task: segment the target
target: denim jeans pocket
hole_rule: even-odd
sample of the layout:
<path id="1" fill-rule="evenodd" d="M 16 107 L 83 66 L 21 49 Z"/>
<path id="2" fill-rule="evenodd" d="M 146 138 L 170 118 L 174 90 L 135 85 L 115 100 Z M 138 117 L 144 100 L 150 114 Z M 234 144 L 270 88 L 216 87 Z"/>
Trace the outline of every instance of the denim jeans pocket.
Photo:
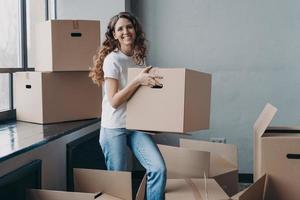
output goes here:
<path id="1" fill-rule="evenodd" d="M 99 140 L 100 144 L 104 144 L 106 141 L 111 139 L 112 138 L 119 136 L 123 134 L 126 134 L 126 129 L 124 128 L 107 128 L 101 127 Z"/>

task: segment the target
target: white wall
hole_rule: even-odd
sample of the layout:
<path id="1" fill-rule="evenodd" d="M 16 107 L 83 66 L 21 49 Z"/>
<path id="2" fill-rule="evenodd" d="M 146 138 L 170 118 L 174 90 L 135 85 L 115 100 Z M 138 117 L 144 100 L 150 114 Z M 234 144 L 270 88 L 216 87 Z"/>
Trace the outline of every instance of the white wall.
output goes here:
<path id="1" fill-rule="evenodd" d="M 66 188 L 66 164 L 67 160 L 66 153 L 67 155 L 66 144 L 67 144 L 83 136 L 93 132 L 99 128 L 99 123 L 96 123 L 67 135 L 41 146 L 29 151 L 2 162 L 0 162 L 0 177 L 20 167 L 29 163 L 34 160 L 38 159 L 42 160 L 42 189 L 65 190 Z"/>
<path id="2" fill-rule="evenodd" d="M 252 127 L 256 119 L 266 103 L 270 102 L 280 110 L 272 123 L 274 125 L 281 125 L 300 124 L 300 108 L 299 104 L 300 92 L 300 36 L 300 1 L 288 0 L 284 1 L 278 0 L 194 0 L 132 0 L 132 10 L 140 19 L 144 26 L 150 46 L 148 64 L 163 67 L 187 67 L 211 73 L 213 77 L 211 115 L 211 128 L 193 136 L 198 138 L 225 137 L 228 143 L 238 144 L 240 173 L 252 173 Z M 168 136 L 173 143 L 175 136 Z M 165 136 L 164 143 L 168 140 Z"/>
<path id="3" fill-rule="evenodd" d="M 86 1 L 78 0 L 57 0 L 57 19 L 77 19 L 96 20 L 100 20 L 101 26 L 101 44 L 104 40 L 104 37 L 106 28 L 110 18 L 115 15 L 122 11 L 130 11 L 130 0 L 84 0 Z"/>

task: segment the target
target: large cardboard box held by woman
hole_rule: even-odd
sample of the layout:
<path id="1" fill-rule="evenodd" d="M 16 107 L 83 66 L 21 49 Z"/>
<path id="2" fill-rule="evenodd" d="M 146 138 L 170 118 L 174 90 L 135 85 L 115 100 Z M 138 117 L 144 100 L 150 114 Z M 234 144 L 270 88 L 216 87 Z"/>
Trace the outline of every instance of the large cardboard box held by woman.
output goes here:
<path id="1" fill-rule="evenodd" d="M 211 75 L 206 73 L 201 72 L 184 68 L 153 68 L 148 72 L 164 77 L 158 81 L 162 82 L 162 88 L 158 87 L 151 88 L 146 86 L 141 86 L 128 102 L 127 107 L 126 127 L 129 129 L 143 130 L 148 131 L 172 132 L 181 133 L 190 132 L 209 128 L 210 116 L 211 83 Z M 140 68 L 128 68 L 128 81 L 132 80 L 141 70 Z"/>

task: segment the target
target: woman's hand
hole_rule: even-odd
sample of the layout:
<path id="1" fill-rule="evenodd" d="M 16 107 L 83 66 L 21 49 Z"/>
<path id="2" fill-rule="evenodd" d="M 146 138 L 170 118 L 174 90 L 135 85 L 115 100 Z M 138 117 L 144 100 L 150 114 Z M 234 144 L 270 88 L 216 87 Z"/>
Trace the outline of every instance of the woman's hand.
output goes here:
<path id="1" fill-rule="evenodd" d="M 117 108 L 122 104 L 128 100 L 134 93 L 138 88 L 141 85 L 152 87 L 157 86 L 162 86 L 161 82 L 160 84 L 158 80 L 158 79 L 162 79 L 162 77 L 154 73 L 155 74 L 150 74 L 149 72 L 152 67 L 151 66 L 145 68 L 137 75 L 135 79 L 128 83 L 126 87 L 121 90 L 119 90 L 119 85 L 118 80 L 111 78 L 107 78 L 105 79 L 107 90 L 108 99 L 112 107 L 116 109 Z"/>
<path id="2" fill-rule="evenodd" d="M 136 79 L 140 85 L 152 87 L 157 86 L 162 86 L 162 85 L 158 80 L 158 79 L 162 79 L 162 77 L 157 75 L 151 74 L 149 72 L 152 67 L 153 66 L 150 66 L 145 68 L 137 75 Z"/>

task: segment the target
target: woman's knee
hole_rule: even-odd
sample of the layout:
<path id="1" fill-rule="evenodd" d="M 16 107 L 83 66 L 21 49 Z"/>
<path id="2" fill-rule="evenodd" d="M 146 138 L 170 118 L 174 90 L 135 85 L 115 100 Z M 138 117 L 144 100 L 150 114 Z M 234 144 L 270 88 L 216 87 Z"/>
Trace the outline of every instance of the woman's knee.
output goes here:
<path id="1" fill-rule="evenodd" d="M 160 177 L 166 177 L 167 170 L 165 165 L 163 164 L 161 165 L 153 166 L 147 170 L 147 172 Z"/>

